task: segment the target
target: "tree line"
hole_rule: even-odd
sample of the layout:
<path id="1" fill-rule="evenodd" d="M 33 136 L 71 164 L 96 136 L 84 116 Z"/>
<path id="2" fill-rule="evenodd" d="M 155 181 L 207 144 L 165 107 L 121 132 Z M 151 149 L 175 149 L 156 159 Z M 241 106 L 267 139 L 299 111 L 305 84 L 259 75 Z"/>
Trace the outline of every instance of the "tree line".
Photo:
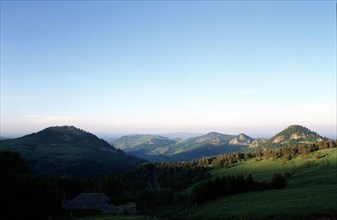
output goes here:
<path id="1" fill-rule="evenodd" d="M 274 174 L 270 182 L 256 182 L 250 173 L 246 178 L 241 174 L 236 176 L 232 175 L 217 177 L 213 180 L 208 180 L 207 182 L 203 182 L 194 187 L 193 188 L 190 193 L 189 196 L 190 201 L 197 205 L 204 203 L 210 200 L 228 195 L 254 191 L 260 190 L 279 189 L 285 188 L 287 185 L 286 178 L 280 174 L 274 173 Z"/>
<path id="2" fill-rule="evenodd" d="M 201 159 L 189 162 L 189 165 L 195 165 L 197 164 L 201 166 L 208 166 L 218 168 L 223 167 L 228 168 L 237 163 L 250 159 L 254 158 L 261 159 L 271 159 L 275 160 L 279 159 L 284 161 L 288 161 L 296 157 L 301 156 L 305 156 L 309 154 L 318 150 L 333 148 L 337 148 L 337 141 L 328 140 L 330 141 L 326 141 L 315 143 L 306 143 L 294 144 L 289 147 L 285 147 L 281 145 L 272 148 L 268 147 L 262 150 L 257 150 L 254 152 L 249 152 L 245 153 L 241 152 L 237 152 L 210 157 L 205 157 Z"/>

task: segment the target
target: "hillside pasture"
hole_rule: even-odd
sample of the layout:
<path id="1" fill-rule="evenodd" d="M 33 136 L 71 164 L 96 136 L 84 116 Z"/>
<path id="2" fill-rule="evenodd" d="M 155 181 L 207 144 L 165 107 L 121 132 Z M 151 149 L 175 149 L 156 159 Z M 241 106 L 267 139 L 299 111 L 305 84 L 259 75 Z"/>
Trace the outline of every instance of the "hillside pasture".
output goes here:
<path id="1" fill-rule="evenodd" d="M 274 173 L 279 173 L 288 175 L 286 188 L 279 190 L 258 191 L 228 196 L 213 200 L 198 206 L 185 202 L 168 207 L 162 207 L 153 211 L 152 215 L 158 216 L 164 219 L 311 219 L 320 219 L 323 217 L 330 219 L 336 218 L 337 214 L 337 149 L 326 149 L 314 152 L 303 157 L 299 157 L 288 161 L 261 159 L 253 159 L 242 162 L 227 169 L 226 168 L 214 169 L 210 171 L 212 179 L 218 176 L 242 174 L 245 176 L 252 174 L 256 181 L 269 181 Z M 186 197 L 193 186 L 192 186 L 182 193 Z"/>

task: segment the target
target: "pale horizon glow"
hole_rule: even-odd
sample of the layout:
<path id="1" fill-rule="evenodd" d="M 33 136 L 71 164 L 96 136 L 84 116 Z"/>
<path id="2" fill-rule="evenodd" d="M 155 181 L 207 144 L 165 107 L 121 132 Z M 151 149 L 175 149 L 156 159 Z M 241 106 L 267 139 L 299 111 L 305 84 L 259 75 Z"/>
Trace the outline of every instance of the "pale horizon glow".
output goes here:
<path id="1" fill-rule="evenodd" d="M 324 136 L 336 137 L 336 5 L 334 1 L 304 1 L 286 2 L 272 1 L 236 2 L 230 1 L 192 2 L 166 1 L 162 2 L 108 1 L 93 2 L 89 1 L 27 1 L 1 1 L 1 118 L 0 135 L 33 133 L 50 126 L 72 125 L 93 133 L 117 134 L 186 132 L 207 133 L 212 131 L 229 134 L 245 133 L 254 137 L 272 135 L 293 124 L 302 125 Z"/>

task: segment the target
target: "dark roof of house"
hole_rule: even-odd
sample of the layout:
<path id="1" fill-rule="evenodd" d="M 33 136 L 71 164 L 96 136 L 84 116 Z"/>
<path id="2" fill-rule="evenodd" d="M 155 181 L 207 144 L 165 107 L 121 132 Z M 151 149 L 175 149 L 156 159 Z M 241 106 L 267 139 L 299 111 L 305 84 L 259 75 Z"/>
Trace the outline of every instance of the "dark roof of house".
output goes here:
<path id="1" fill-rule="evenodd" d="M 83 193 L 66 203 L 63 208 L 65 210 L 98 210 L 102 208 L 104 204 L 107 204 L 109 200 L 109 199 L 105 194 L 101 193 Z"/>

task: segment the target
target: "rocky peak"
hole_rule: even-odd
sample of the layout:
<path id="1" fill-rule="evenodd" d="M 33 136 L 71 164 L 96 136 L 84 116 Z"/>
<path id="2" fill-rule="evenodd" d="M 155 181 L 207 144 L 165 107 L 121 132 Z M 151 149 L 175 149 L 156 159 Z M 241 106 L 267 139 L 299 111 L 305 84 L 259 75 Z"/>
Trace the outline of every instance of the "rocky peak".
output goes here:
<path id="1" fill-rule="evenodd" d="M 253 139 L 250 137 L 242 133 L 241 133 L 238 135 L 233 139 L 229 142 L 229 144 L 236 145 L 250 145 L 252 143 Z"/>

